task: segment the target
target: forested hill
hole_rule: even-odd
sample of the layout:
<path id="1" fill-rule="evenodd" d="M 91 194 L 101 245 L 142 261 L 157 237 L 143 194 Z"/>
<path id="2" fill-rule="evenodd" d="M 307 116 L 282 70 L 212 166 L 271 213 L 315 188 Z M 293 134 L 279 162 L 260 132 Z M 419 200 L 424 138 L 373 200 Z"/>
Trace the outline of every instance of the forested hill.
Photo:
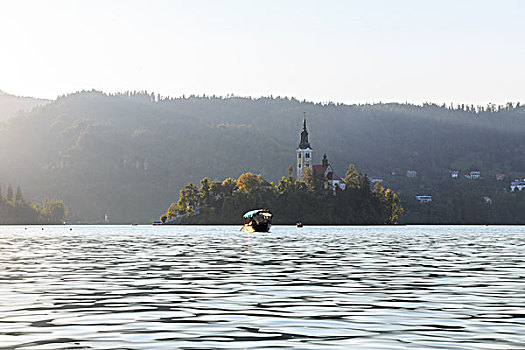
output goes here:
<path id="1" fill-rule="evenodd" d="M 21 184 L 29 197 L 41 200 L 45 197 L 63 199 L 69 208 L 71 221 L 100 222 L 108 212 L 111 222 L 148 222 L 158 217 L 178 196 L 178 190 L 190 181 L 197 182 L 205 176 L 218 180 L 237 176 L 246 171 L 262 174 L 269 181 L 275 181 L 286 174 L 288 166 L 293 165 L 304 113 L 306 113 L 311 145 L 314 150 L 314 163 L 319 163 L 325 152 L 336 171 L 342 177 L 350 162 L 371 176 L 384 177 L 386 187 L 392 170 L 402 173 L 408 169 L 417 170 L 419 178 L 431 183 L 448 175 L 448 169 L 479 170 L 486 173 L 505 172 L 508 178 L 525 175 L 525 108 L 514 105 L 502 107 L 490 106 L 479 109 L 468 106 L 449 108 L 432 105 L 419 106 L 400 104 L 351 105 L 317 104 L 285 98 L 191 97 L 172 99 L 146 93 L 128 93 L 112 95 L 92 91 L 74 93 L 11 119 L 0 127 L 0 185 L 11 183 Z M 394 181 L 399 188 L 403 186 L 402 181 Z"/>
<path id="2" fill-rule="evenodd" d="M 49 100 L 33 98 L 31 97 L 22 97 L 8 94 L 0 90 L 0 122 L 8 119 L 15 116 L 22 111 L 29 111 L 35 107 L 42 105 L 49 102 Z"/>

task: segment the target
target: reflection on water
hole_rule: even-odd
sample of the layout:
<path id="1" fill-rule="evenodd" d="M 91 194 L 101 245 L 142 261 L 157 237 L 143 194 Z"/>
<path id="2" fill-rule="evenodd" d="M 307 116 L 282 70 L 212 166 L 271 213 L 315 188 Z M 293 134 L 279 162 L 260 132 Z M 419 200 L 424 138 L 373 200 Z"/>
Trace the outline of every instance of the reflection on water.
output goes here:
<path id="1" fill-rule="evenodd" d="M 127 227 L 102 226 L 56 227 L 0 227 L 0 349 L 77 349 L 272 348 L 323 349 L 335 348 L 382 349 L 525 349 L 525 263 L 523 258 L 525 227 L 439 227 L 435 226 L 381 227 L 273 227 L 270 235 L 238 232 L 239 227 Z"/>

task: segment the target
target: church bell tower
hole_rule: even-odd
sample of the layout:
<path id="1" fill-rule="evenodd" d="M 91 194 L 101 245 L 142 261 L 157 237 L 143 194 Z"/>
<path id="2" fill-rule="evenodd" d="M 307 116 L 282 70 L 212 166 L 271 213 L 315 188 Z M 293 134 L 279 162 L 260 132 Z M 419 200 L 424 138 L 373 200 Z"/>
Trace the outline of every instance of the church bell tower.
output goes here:
<path id="1" fill-rule="evenodd" d="M 304 113 L 303 118 L 303 129 L 301 133 L 301 137 L 299 145 L 296 151 L 297 156 L 296 161 L 297 166 L 296 169 L 296 176 L 298 181 L 302 181 L 303 177 L 303 172 L 306 167 L 312 167 L 313 162 L 312 149 L 310 148 L 310 144 L 308 140 L 308 134 L 306 126 L 306 117 Z"/>

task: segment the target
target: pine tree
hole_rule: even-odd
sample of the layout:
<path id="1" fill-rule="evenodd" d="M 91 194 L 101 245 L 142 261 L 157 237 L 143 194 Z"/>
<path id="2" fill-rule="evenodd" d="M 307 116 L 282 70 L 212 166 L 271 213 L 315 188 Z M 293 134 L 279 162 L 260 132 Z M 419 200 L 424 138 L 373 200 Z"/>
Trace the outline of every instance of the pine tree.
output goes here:
<path id="1" fill-rule="evenodd" d="M 23 202 L 23 198 L 21 188 L 20 186 L 17 186 L 15 198 L 16 203 L 21 203 Z"/>
<path id="2" fill-rule="evenodd" d="M 354 164 L 350 164 L 347 171 L 345 175 L 346 175 L 344 180 L 347 188 L 358 188 L 360 180 L 360 176 L 355 167 Z"/>
<path id="3" fill-rule="evenodd" d="M 7 194 L 6 200 L 9 202 L 13 202 L 14 200 L 14 196 L 13 189 L 11 185 L 8 185 Z"/>

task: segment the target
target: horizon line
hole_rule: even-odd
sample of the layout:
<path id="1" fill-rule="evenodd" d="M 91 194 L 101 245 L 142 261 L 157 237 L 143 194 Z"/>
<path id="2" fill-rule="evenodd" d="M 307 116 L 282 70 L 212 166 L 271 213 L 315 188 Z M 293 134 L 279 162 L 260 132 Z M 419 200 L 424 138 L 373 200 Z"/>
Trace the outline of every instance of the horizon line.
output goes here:
<path id="1" fill-rule="evenodd" d="M 375 105 L 406 105 L 423 107 L 424 106 L 435 106 L 443 108 L 454 108 L 454 106 L 495 107 L 504 107 L 510 104 L 514 105 L 525 106 L 524 101 L 507 101 L 503 103 L 489 102 L 483 104 L 479 103 L 445 102 L 435 102 L 431 101 L 419 102 L 412 102 L 406 101 L 402 102 L 396 101 L 385 101 L 381 100 L 370 102 L 357 102 L 351 103 L 332 100 L 326 101 L 314 100 L 287 95 L 260 95 L 256 96 L 231 93 L 225 95 L 217 94 L 209 94 L 205 93 L 199 94 L 194 93 L 177 95 L 163 95 L 155 91 L 141 90 L 105 91 L 93 88 L 91 89 L 84 89 L 57 95 L 55 98 L 38 97 L 29 95 L 19 95 L 7 92 L 4 90 L 0 89 L 0 95 L 12 96 L 18 98 L 29 98 L 54 102 L 61 98 L 83 93 L 100 93 L 107 96 L 112 96 L 125 95 L 131 93 L 135 94 L 152 95 L 155 97 L 161 96 L 162 100 L 169 99 L 207 98 L 224 99 L 230 99 L 237 98 L 254 100 L 263 99 L 278 99 L 296 101 L 303 103 L 310 103 L 316 105 L 358 106 Z"/>

